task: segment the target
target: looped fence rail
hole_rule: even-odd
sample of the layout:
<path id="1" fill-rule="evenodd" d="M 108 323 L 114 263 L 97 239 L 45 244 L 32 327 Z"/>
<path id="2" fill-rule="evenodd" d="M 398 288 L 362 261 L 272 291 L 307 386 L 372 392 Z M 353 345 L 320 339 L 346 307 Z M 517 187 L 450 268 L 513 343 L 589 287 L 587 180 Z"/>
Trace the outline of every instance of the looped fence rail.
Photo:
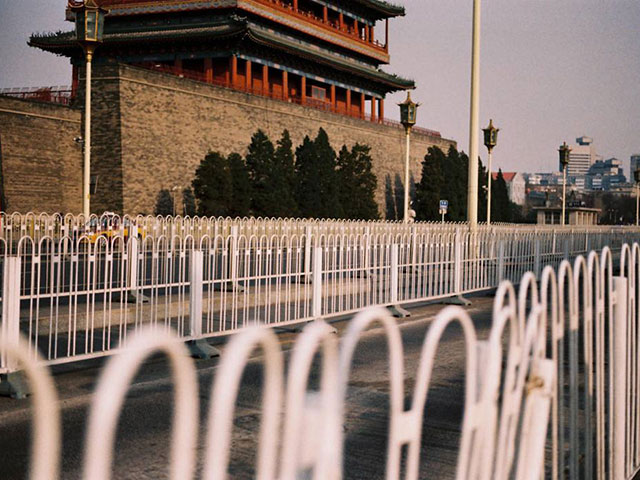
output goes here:
<path id="1" fill-rule="evenodd" d="M 374 324 L 381 326 L 387 341 L 389 373 L 389 427 L 385 478 L 422 479 L 429 464 L 429 452 L 421 454 L 422 430 L 438 346 L 445 330 L 455 323 L 463 331 L 465 359 L 464 404 L 456 478 L 467 479 L 632 479 L 640 466 L 640 370 L 638 287 L 640 266 L 640 245 L 622 244 L 618 256 L 606 245 L 601 252 L 577 256 L 573 262 L 563 259 L 557 269 L 546 265 L 537 276 L 531 270 L 518 279 L 518 289 L 509 281 L 501 281 L 496 292 L 489 337 L 480 341 L 470 316 L 461 307 L 445 307 L 429 327 L 424 339 L 413 389 L 408 391 L 400 329 L 385 309 L 373 308 L 360 312 L 350 323 L 340 343 L 323 319 L 309 323 L 296 342 L 285 377 L 283 356 L 276 335 L 264 325 L 249 325 L 231 339 L 225 350 L 212 387 L 205 442 L 203 479 L 227 478 L 235 404 L 244 370 L 254 349 L 261 349 L 264 374 L 260 436 L 255 471 L 259 479 L 294 479 L 306 471 L 321 479 L 339 479 L 351 472 L 343 472 L 343 430 L 353 358 L 362 334 Z M 198 417 L 197 385 L 194 368 L 181 336 L 158 322 L 136 330 L 104 369 L 90 413 L 83 478 L 109 478 L 115 427 L 127 387 L 143 360 L 158 349 L 169 356 L 175 377 L 174 427 L 170 460 L 170 478 L 190 479 L 194 472 Z M 32 380 L 35 394 L 35 431 L 32 457 L 32 478 L 58 479 L 59 421 L 51 379 L 41 370 L 49 361 L 37 357 L 30 342 L 11 339 L 17 334 L 3 329 L 1 346 L 4 360 L 26 370 Z M 314 392 L 307 386 L 314 357 L 320 353 L 321 381 Z"/>

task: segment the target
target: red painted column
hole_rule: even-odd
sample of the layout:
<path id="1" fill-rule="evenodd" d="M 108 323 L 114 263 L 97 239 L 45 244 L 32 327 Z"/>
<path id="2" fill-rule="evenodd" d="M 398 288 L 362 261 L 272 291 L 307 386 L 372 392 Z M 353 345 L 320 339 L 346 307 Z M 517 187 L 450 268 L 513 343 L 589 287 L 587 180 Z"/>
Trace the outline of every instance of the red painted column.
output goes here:
<path id="1" fill-rule="evenodd" d="M 379 121 L 380 123 L 384 123 L 384 100 L 383 98 L 379 100 Z"/>
<path id="2" fill-rule="evenodd" d="M 336 110 L 336 86 L 332 84 L 330 87 L 330 94 L 331 110 L 335 112 Z"/>
<path id="3" fill-rule="evenodd" d="M 376 122 L 376 98 L 372 96 L 371 99 L 371 122 Z"/>
<path id="4" fill-rule="evenodd" d="M 297 11 L 298 9 L 298 0 L 293 0 L 293 7 L 294 11 Z"/>
<path id="5" fill-rule="evenodd" d="M 344 17 L 343 13 L 340 12 L 339 15 L 339 26 L 340 30 L 344 30 Z"/>
<path id="6" fill-rule="evenodd" d="M 390 20 L 386 19 L 385 26 L 385 50 L 388 51 L 389 43 L 389 21 Z"/>
<path id="7" fill-rule="evenodd" d="M 263 65 L 263 70 L 262 74 L 263 82 L 263 94 L 265 95 L 269 95 L 270 90 L 269 81 L 269 68 L 267 65 Z"/>
<path id="8" fill-rule="evenodd" d="M 205 78 L 207 83 L 213 83 L 213 70 L 212 59 L 207 57 L 204 61 L 205 74 Z"/>
<path id="9" fill-rule="evenodd" d="M 237 83 L 237 58 L 234 54 L 231 57 L 231 64 L 230 68 L 231 72 L 231 87 L 235 87 Z"/>
<path id="10" fill-rule="evenodd" d="M 301 79 L 301 103 L 304 105 L 306 102 L 306 77 L 302 76 Z"/>
<path id="11" fill-rule="evenodd" d="M 246 60 L 245 67 L 245 89 L 248 91 L 252 91 L 252 63 L 250 60 Z"/>
<path id="12" fill-rule="evenodd" d="M 372 43 L 375 41 L 374 28 L 373 24 L 372 26 L 369 27 L 369 42 Z"/>
<path id="13" fill-rule="evenodd" d="M 347 115 L 351 115 L 351 90 L 347 89 L 346 92 L 346 107 Z"/>
<path id="14" fill-rule="evenodd" d="M 358 26 L 358 21 L 356 20 L 354 20 L 353 29 L 354 27 L 354 34 L 359 37 L 360 37 L 360 34 Z"/>
<path id="15" fill-rule="evenodd" d="M 328 23 L 328 8 L 329 7 L 325 6 L 323 8 L 323 19 L 324 23 Z"/>
<path id="16" fill-rule="evenodd" d="M 361 119 L 365 119 L 365 112 L 366 98 L 364 93 L 361 93 L 361 104 L 360 115 Z"/>
<path id="17" fill-rule="evenodd" d="M 370 40 L 370 26 L 367 24 L 365 24 L 364 29 L 364 34 L 365 38 L 364 38 L 366 42 L 369 42 Z"/>
<path id="18" fill-rule="evenodd" d="M 283 98 L 288 101 L 289 95 L 288 76 L 288 72 L 283 70 L 282 74 L 283 94 Z"/>

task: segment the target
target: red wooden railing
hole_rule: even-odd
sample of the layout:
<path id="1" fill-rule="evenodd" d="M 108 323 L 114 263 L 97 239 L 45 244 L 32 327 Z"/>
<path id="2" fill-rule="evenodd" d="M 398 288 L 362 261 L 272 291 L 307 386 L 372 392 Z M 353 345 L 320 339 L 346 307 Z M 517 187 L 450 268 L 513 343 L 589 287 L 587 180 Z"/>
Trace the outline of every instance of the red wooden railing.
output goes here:
<path id="1" fill-rule="evenodd" d="M 294 9 L 292 5 L 279 0 L 251 0 L 257 3 L 269 5 L 273 8 L 301 18 L 308 22 L 324 28 L 328 28 L 349 36 L 351 39 L 367 45 L 372 46 L 382 51 L 387 52 L 387 46 L 379 42 L 372 38 L 368 41 L 360 37 L 359 33 L 351 26 L 344 22 L 341 28 L 338 22 L 329 20 L 325 23 L 324 19 L 316 16 L 312 13 L 299 9 Z"/>
<path id="2" fill-rule="evenodd" d="M 52 103 L 69 106 L 72 99 L 72 88 L 67 86 L 62 87 L 56 86 L 54 87 L 18 88 L 14 88 L 0 89 L 0 95 L 16 98 L 48 103 Z"/>
<path id="3" fill-rule="evenodd" d="M 343 22 L 342 29 L 338 21 L 329 20 L 325 22 L 324 18 L 318 17 L 312 13 L 299 8 L 295 9 L 292 4 L 279 0 L 249 0 L 259 4 L 267 5 L 281 12 L 300 18 L 309 23 L 328 29 L 339 32 L 347 36 L 351 39 L 375 48 L 383 52 L 388 52 L 388 46 L 379 42 L 372 38 L 367 41 L 360 36 L 359 32 L 346 22 Z M 101 4 L 105 6 L 133 4 L 150 3 L 156 0 L 104 0 Z"/>

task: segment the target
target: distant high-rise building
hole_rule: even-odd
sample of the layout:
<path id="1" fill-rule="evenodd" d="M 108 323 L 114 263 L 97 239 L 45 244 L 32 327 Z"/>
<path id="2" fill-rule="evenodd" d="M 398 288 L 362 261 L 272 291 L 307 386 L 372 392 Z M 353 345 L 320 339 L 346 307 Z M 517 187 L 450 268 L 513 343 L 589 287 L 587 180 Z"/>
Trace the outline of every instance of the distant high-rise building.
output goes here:
<path id="1" fill-rule="evenodd" d="M 600 158 L 596 153 L 592 138 L 585 136 L 583 136 L 576 139 L 577 145 L 570 145 L 571 150 L 567 172 L 568 176 L 578 176 L 587 174 L 590 167 Z"/>
<path id="2" fill-rule="evenodd" d="M 624 175 L 621 161 L 615 158 L 611 158 L 604 161 L 600 160 L 596 161 L 590 168 L 588 173 L 585 178 L 586 182 L 584 187 L 594 190 L 603 190 L 607 191 L 617 187 L 621 184 L 625 183 L 626 179 Z"/>
<path id="3" fill-rule="evenodd" d="M 629 177 L 633 182 L 634 178 L 634 171 L 639 168 L 640 168 L 640 154 L 632 154 L 630 158 L 630 172 Z"/>

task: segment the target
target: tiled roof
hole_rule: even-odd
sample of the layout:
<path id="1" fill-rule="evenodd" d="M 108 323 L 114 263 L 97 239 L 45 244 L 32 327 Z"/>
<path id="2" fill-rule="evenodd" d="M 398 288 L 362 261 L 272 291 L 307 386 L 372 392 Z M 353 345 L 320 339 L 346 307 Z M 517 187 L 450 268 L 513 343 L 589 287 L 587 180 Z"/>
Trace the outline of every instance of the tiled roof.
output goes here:
<path id="1" fill-rule="evenodd" d="M 318 46 L 236 17 L 229 22 L 208 26 L 169 28 L 141 32 L 137 31 L 104 33 L 104 46 L 137 43 L 142 39 L 154 41 L 175 41 L 187 39 L 216 39 L 233 36 L 246 35 L 254 42 L 289 52 L 293 51 L 296 55 L 343 71 L 352 72 L 398 90 L 414 88 L 414 82 L 383 71 L 370 65 Z M 73 32 L 59 32 L 59 33 L 40 36 L 32 36 L 29 45 L 60 54 L 64 54 L 78 48 Z"/>
<path id="2" fill-rule="evenodd" d="M 508 183 L 512 181 L 517 174 L 519 172 L 502 172 L 503 177 L 506 183 L 507 182 Z M 493 172 L 492 175 L 493 180 L 497 180 L 498 174 L 498 172 Z"/>
<path id="3" fill-rule="evenodd" d="M 183 10 L 208 8 L 226 6 L 233 3 L 228 0 L 99 0 L 98 3 L 106 8 L 113 7 L 130 9 L 130 13 L 145 13 L 151 11 L 159 11 L 177 8 Z M 356 3 L 377 13 L 379 19 L 397 16 L 402 16 L 406 13 L 404 7 L 381 0 L 352 0 Z"/>

